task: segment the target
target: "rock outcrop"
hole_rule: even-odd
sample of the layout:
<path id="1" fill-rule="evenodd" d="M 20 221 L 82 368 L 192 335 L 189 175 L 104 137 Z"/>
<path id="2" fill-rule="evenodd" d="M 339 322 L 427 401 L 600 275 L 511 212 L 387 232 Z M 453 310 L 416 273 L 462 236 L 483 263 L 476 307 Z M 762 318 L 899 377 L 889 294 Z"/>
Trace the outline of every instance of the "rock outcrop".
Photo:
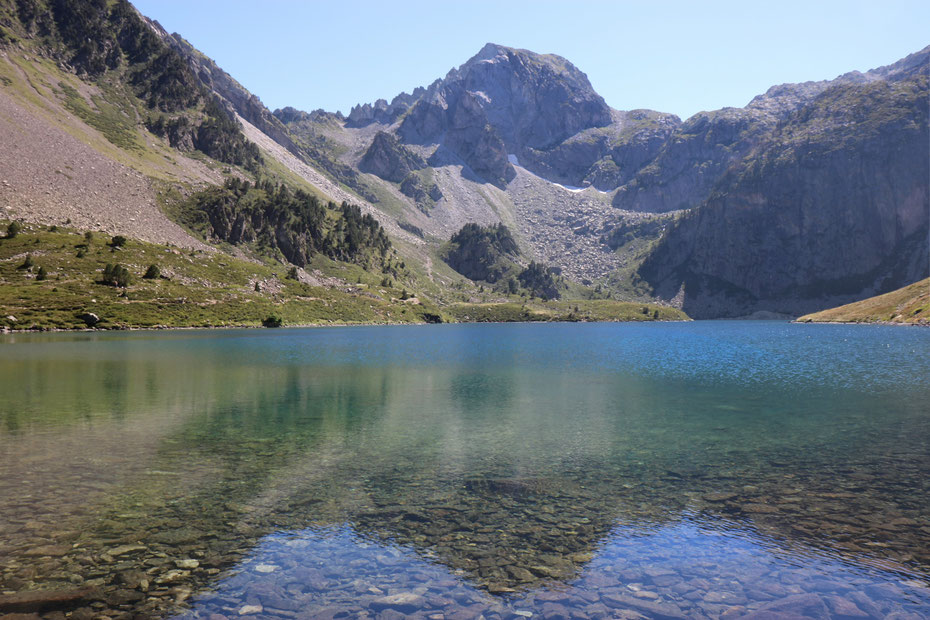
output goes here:
<path id="1" fill-rule="evenodd" d="M 927 275 L 930 148 L 928 141 L 928 49 L 923 51 L 925 62 L 908 64 L 904 70 L 878 70 L 861 79 L 842 78 L 796 109 L 761 139 L 755 151 L 722 177 L 707 200 L 673 226 L 642 265 L 640 275 L 668 299 L 683 289 L 685 311 L 694 318 L 741 315 L 761 310 L 798 314 L 837 305 L 904 286 Z"/>
<path id="2" fill-rule="evenodd" d="M 544 55 L 489 43 L 475 56 L 459 68 L 451 71 L 444 80 L 431 86 L 426 95 L 414 106 L 415 110 L 401 123 L 400 132 L 405 139 L 421 141 L 437 138 L 442 131 L 452 126 L 461 125 L 461 116 L 480 116 L 493 128 L 510 152 L 517 153 L 524 148 L 549 148 L 585 129 L 609 125 L 611 121 L 611 110 L 591 86 L 586 76 L 565 59 L 555 55 Z"/>
<path id="3" fill-rule="evenodd" d="M 555 182 L 581 187 L 592 186 L 602 191 L 610 191 L 627 182 L 647 164 L 653 161 L 681 123 L 677 116 L 648 110 L 635 110 L 626 112 L 613 111 L 613 121 L 610 126 L 594 128 L 583 131 L 548 149 L 527 148 L 522 152 L 520 162 L 535 173 Z"/>
<path id="4" fill-rule="evenodd" d="M 716 111 L 698 113 L 683 123 L 670 135 L 649 165 L 641 167 L 632 179 L 620 179 L 623 183 L 613 200 L 613 205 L 621 210 L 657 213 L 693 208 L 705 200 L 720 177 L 727 169 L 747 155 L 776 124 L 775 116 L 757 110 L 729 108 Z"/>
<path id="5" fill-rule="evenodd" d="M 530 149 L 550 149 L 585 129 L 610 125 L 612 121 L 611 110 L 591 86 L 585 75 L 563 58 L 488 44 L 473 58 L 424 90 L 401 122 L 397 132 L 404 142 L 416 144 L 442 144 L 478 175 L 487 181 L 502 187 L 516 175 L 506 155 Z M 369 117 L 386 121 L 396 117 L 393 111 L 408 104 L 410 99 L 396 100 L 388 107 L 386 102 L 376 103 L 371 112 L 366 108 L 353 109 L 358 122 Z"/>
<path id="6" fill-rule="evenodd" d="M 426 88 L 418 87 L 411 94 L 401 93 L 394 98 L 389 104 L 385 99 L 379 99 L 373 104 L 362 104 L 354 106 L 347 117 L 346 126 L 355 128 L 364 127 L 376 123 L 386 125 L 392 124 L 426 93 Z"/>
<path id="7" fill-rule="evenodd" d="M 359 164 L 360 170 L 374 174 L 383 179 L 397 183 L 402 182 L 412 171 L 425 168 L 427 164 L 422 158 L 400 144 L 396 137 L 380 130 L 374 138 Z"/>
<path id="8" fill-rule="evenodd" d="M 430 210 L 443 196 L 442 191 L 435 183 L 425 182 L 416 173 L 410 172 L 401 183 L 400 188 L 401 192 L 407 196 L 413 198 L 418 208 L 423 212 L 428 214 Z"/>

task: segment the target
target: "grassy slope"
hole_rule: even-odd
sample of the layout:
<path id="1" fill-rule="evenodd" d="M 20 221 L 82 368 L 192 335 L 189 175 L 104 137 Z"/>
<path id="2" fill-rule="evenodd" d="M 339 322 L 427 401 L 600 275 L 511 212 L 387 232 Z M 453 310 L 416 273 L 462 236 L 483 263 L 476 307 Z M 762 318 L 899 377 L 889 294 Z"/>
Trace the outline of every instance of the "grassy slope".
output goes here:
<path id="1" fill-rule="evenodd" d="M 872 323 L 917 324 L 925 325 L 930 323 L 930 277 L 892 292 L 849 304 L 800 317 L 797 322 L 841 322 Z"/>
<path id="2" fill-rule="evenodd" d="M 11 96 L 33 114 L 64 130 L 108 158 L 134 169 L 151 178 L 174 181 L 179 179 L 192 180 L 198 175 L 191 172 L 191 168 L 213 167 L 220 168 L 221 164 L 195 153 L 183 154 L 169 147 L 160 139 L 140 129 L 138 123 L 144 111 L 139 103 L 130 99 L 121 89 L 112 86 L 112 79 L 103 85 L 85 82 L 70 73 L 63 71 L 50 61 L 39 57 L 32 57 L 28 60 L 12 52 L 0 60 L 0 82 Z M 203 166 L 199 167 L 186 160 L 197 157 Z M 79 92 L 92 93 L 88 99 Z"/>
<path id="3" fill-rule="evenodd" d="M 15 329 L 73 329 L 85 327 L 78 315 L 89 311 L 101 317 L 100 328 L 163 327 L 258 326 L 269 315 L 281 316 L 285 325 L 306 324 L 424 322 L 424 313 L 439 313 L 434 306 L 399 301 L 402 291 L 379 286 L 367 272 L 318 257 L 319 266 L 359 283 L 337 288 L 315 287 L 285 278 L 287 267 L 246 261 L 222 253 L 184 252 L 172 247 L 130 240 L 123 249 L 115 250 L 108 246 L 109 238 L 99 233 L 88 243 L 79 231 L 29 225 L 14 239 L 0 239 L 0 325 Z M 106 263 L 120 263 L 129 269 L 133 279 L 127 290 L 99 284 Z M 146 280 L 141 278 L 150 264 L 156 264 L 169 279 Z M 36 265 L 30 270 L 20 268 L 29 253 Z M 48 273 L 46 281 L 37 281 L 36 274 L 41 265 Z M 260 281 L 261 293 L 254 290 L 256 281 Z M 86 243 L 84 257 L 76 256 Z"/>
<path id="4" fill-rule="evenodd" d="M 447 312 L 457 320 L 476 322 L 568 321 L 614 321 L 689 320 L 686 314 L 675 308 L 610 300 L 559 300 L 544 302 L 540 301 L 478 304 L 456 304 L 449 307 Z"/>
<path id="5" fill-rule="evenodd" d="M 109 247 L 110 238 L 98 233 L 88 242 L 79 230 L 28 225 L 14 239 L 0 239 L 0 327 L 15 329 L 78 329 L 86 327 L 79 316 L 89 311 L 101 317 L 100 328 L 258 326 L 270 315 L 280 316 L 286 325 L 360 323 L 418 323 L 440 316 L 447 321 L 573 321 L 680 320 L 688 318 L 676 309 L 606 300 L 453 304 L 441 310 L 428 300 L 401 302 L 402 290 L 381 286 L 375 275 L 356 266 L 333 262 L 318 256 L 310 267 L 354 284 L 336 288 L 318 287 L 286 279 L 286 266 L 241 260 L 223 253 L 187 252 L 173 247 L 130 240 L 121 250 Z M 126 265 L 133 277 L 126 290 L 99 283 L 106 263 Z M 142 276 L 150 264 L 156 264 L 166 278 L 145 281 Z M 45 268 L 48 278 L 42 282 L 35 278 L 40 266 Z M 21 268 L 29 254 L 35 265 L 30 269 Z M 260 283 L 261 292 L 254 291 L 256 281 Z"/>
<path id="6" fill-rule="evenodd" d="M 75 256 L 84 240 L 79 231 L 52 231 L 34 224 L 14 240 L 0 240 L 0 325 L 17 329 L 83 328 L 77 316 L 88 311 L 104 317 L 101 327 L 257 325 L 271 313 L 282 317 L 286 324 L 424 321 L 424 314 L 441 315 L 447 320 L 613 320 L 653 318 L 654 307 L 647 316 L 608 302 L 596 308 L 585 301 L 576 313 L 564 302 L 530 303 L 525 314 L 520 297 L 503 304 L 484 303 L 501 297 L 479 293 L 479 286 L 458 276 L 433 255 L 432 269 L 404 244 L 397 246 L 410 267 L 403 281 L 390 283 L 397 289 L 381 287 L 383 275 L 318 257 L 307 267 L 348 283 L 336 288 L 312 288 L 284 279 L 285 266 L 243 261 L 225 253 L 188 255 L 171 248 L 133 240 L 126 249 L 112 252 L 99 232 L 83 258 Z M 120 71 L 90 83 L 79 79 L 45 58 L 27 54 L 0 58 L 0 81 L 19 103 L 52 124 L 57 125 L 103 155 L 143 173 L 157 186 L 161 208 L 177 222 L 179 214 L 171 212 L 169 194 L 187 193 L 211 176 L 217 181 L 234 166 L 223 165 L 198 152 L 182 154 L 148 132 L 140 125 L 148 110 L 125 89 Z M 127 264 L 134 277 L 126 298 L 119 296 L 123 291 L 95 283 L 107 262 Z M 266 157 L 265 175 L 322 196 L 320 190 L 280 165 L 273 157 Z M 140 277 L 150 263 L 157 263 L 172 280 L 146 281 Z M 404 286 L 412 293 L 419 292 L 426 305 L 392 303 L 390 299 L 400 297 Z M 262 293 L 254 292 L 255 279 L 281 283 Z M 37 265 L 31 272 L 16 268 L 32 252 Z M 50 279 L 37 283 L 34 271 L 44 265 Z M 444 315 L 435 304 L 453 304 Z M 383 300 L 367 297 L 369 290 Z"/>

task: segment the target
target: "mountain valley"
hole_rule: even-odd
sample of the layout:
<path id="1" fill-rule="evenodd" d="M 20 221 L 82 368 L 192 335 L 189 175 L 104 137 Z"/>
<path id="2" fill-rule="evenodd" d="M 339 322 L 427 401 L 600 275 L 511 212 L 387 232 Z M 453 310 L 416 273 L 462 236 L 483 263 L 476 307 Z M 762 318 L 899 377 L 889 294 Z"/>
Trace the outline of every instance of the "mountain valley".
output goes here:
<path id="1" fill-rule="evenodd" d="M 928 276 L 929 151 L 927 102 L 930 46 L 890 66 L 821 82 L 775 86 L 743 107 L 701 112 L 686 120 L 654 110 L 615 111 L 595 92 L 585 74 L 564 58 L 489 43 L 468 61 L 426 87 L 352 108 L 349 114 L 283 108 L 273 111 L 179 35 L 171 34 L 124 2 L 0 2 L 0 95 L 3 153 L 0 219 L 79 228 L 234 257 L 289 269 L 310 286 L 336 278 L 349 293 L 365 279 L 402 290 L 450 312 L 454 304 L 523 303 L 534 298 L 617 301 L 678 308 L 692 317 L 797 316 L 899 288 Z M 450 239 L 468 225 L 505 227 L 519 251 L 512 254 L 513 278 L 491 281 L 458 271 L 445 259 Z M 534 265 L 554 277 L 555 288 L 524 286 L 518 274 Z M 353 218 L 372 218 L 372 233 L 359 236 Z M 340 264 L 371 275 L 339 280 Z"/>

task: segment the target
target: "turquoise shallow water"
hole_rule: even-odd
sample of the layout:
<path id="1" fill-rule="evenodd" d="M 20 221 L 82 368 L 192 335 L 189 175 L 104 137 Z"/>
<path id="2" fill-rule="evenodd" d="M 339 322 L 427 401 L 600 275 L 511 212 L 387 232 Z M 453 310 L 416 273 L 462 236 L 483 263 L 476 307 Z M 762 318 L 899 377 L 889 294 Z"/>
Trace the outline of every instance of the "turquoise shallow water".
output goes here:
<path id="1" fill-rule="evenodd" d="M 930 331 L 913 328 L 785 324 L 780 322 L 698 322 L 674 324 L 480 325 L 154 333 L 18 335 L 0 337 L 0 607 L 4 596 L 40 591 L 71 592 L 69 602 L 44 603 L 42 614 L 64 611 L 81 616 L 294 617 L 680 617 L 930 617 Z"/>

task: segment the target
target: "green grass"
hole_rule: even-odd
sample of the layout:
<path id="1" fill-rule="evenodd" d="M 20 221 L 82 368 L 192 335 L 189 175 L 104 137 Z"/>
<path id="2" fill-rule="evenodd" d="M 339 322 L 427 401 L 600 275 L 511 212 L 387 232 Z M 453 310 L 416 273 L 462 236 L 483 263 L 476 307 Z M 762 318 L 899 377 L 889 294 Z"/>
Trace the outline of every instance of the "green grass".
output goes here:
<path id="1" fill-rule="evenodd" d="M 166 180 L 173 180 L 185 173 L 176 160 L 181 154 L 153 139 L 151 147 L 146 147 L 142 138 L 144 130 L 134 124 L 140 114 L 141 104 L 127 91 L 114 84 L 116 78 L 110 77 L 108 82 L 99 81 L 89 84 L 60 69 L 48 59 L 33 57 L 28 61 L 15 54 L 10 54 L 5 58 L 0 58 L 0 82 L 4 83 L 5 90 L 30 111 L 102 154 L 151 178 Z M 77 89 L 87 87 L 100 93 L 93 96 L 94 107 L 83 97 Z"/>
<path id="2" fill-rule="evenodd" d="M 77 329 L 85 327 L 79 316 L 88 311 L 101 317 L 100 328 L 259 326 L 270 314 L 281 317 L 285 325 L 348 323 L 419 323 L 442 313 L 428 300 L 421 304 L 400 301 L 402 288 L 384 287 L 370 274 L 354 266 L 345 266 L 348 284 L 333 288 L 312 286 L 285 278 L 288 266 L 263 264 L 234 258 L 222 252 L 211 253 L 183 251 L 176 248 L 132 240 L 120 251 L 107 246 L 111 238 L 98 232 L 89 243 L 79 231 L 27 225 L 14 239 L 0 239 L 0 325 L 15 329 Z M 128 288 L 121 289 L 101 284 L 102 272 L 107 263 L 118 263 L 128 268 L 133 280 Z M 142 276 L 150 264 L 155 264 L 168 279 L 144 280 Z M 45 267 L 49 278 L 38 282 L 35 277 L 39 267 Z M 31 270 L 19 269 L 29 254 L 35 264 Z M 339 264 L 329 261 L 325 270 L 335 273 Z M 363 281 L 362 285 L 353 284 L 352 276 Z M 260 282 L 261 292 L 254 291 L 256 281 Z M 6 223 L 0 223 L 0 230 L 6 231 Z"/>
<path id="3" fill-rule="evenodd" d="M 591 322 L 648 321 L 660 320 L 665 321 L 689 320 L 686 314 L 678 309 L 650 304 L 635 303 L 610 300 L 560 300 L 544 302 L 533 301 L 522 303 L 515 302 L 474 304 L 465 303 L 455 304 L 448 308 L 448 313 L 457 320 L 472 322 L 570 321 Z"/>
<path id="4" fill-rule="evenodd" d="M 796 322 L 889 323 L 927 325 L 930 321 L 930 279 L 925 279 L 902 288 L 882 295 L 838 307 L 799 317 Z"/>
<path id="5" fill-rule="evenodd" d="M 456 303 L 442 309 L 427 298 L 401 301 L 405 283 L 395 282 L 383 287 L 383 275 L 317 255 L 306 270 L 345 281 L 334 287 L 315 287 L 286 278 L 287 265 L 265 264 L 235 258 L 222 252 L 183 251 L 173 247 L 130 240 L 123 249 L 112 249 L 109 236 L 97 232 L 89 242 L 80 231 L 27 224 L 14 239 L 0 239 L 0 325 L 14 330 L 81 329 L 86 327 L 79 315 L 92 312 L 101 318 L 98 328 L 111 329 L 169 327 L 259 327 L 268 316 L 279 316 L 286 325 L 421 323 L 441 319 L 445 321 L 607 321 L 686 320 L 684 313 L 672 308 L 607 300 L 574 300 L 491 303 Z M 127 267 L 131 275 L 130 285 L 124 289 L 101 284 L 102 271 L 109 262 Z M 157 265 L 165 277 L 146 281 L 142 276 L 150 265 Z M 48 272 L 48 279 L 39 282 L 35 276 L 41 266 Z M 21 268 L 29 255 L 33 261 L 31 269 Z M 7 222 L 0 222 L 0 231 L 5 231 Z M 256 281 L 262 290 L 255 291 Z"/>
<path id="6" fill-rule="evenodd" d="M 106 139 L 119 148 L 141 150 L 145 149 L 139 142 L 134 119 L 130 119 L 124 111 L 126 101 L 123 106 L 111 104 L 99 96 L 92 97 L 95 110 L 91 107 L 81 94 L 74 88 L 62 81 L 59 85 L 65 107 L 89 125 L 102 133 Z"/>

